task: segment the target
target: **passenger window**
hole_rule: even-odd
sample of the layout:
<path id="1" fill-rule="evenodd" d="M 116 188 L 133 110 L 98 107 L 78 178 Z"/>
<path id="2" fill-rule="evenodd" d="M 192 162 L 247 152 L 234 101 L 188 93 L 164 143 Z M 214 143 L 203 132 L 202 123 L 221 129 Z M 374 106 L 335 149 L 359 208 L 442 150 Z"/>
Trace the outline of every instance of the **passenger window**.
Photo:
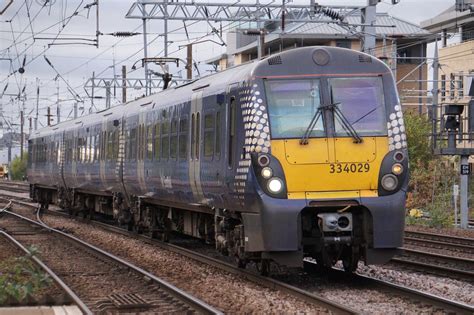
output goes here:
<path id="1" fill-rule="evenodd" d="M 118 159 L 119 143 L 120 129 L 119 131 L 118 129 L 114 131 L 113 144 L 113 159 L 116 160 Z"/>
<path id="2" fill-rule="evenodd" d="M 190 151 L 191 159 L 194 159 L 194 155 L 195 151 L 194 146 L 195 148 L 195 132 L 196 134 L 195 127 L 195 115 L 193 112 L 191 120 L 191 149 Z"/>
<path id="3" fill-rule="evenodd" d="M 214 153 L 214 128 L 215 121 L 214 120 L 214 114 L 206 114 L 204 120 L 204 156 L 207 157 L 212 157 Z"/>
<path id="4" fill-rule="evenodd" d="M 177 124 L 177 120 L 173 120 L 171 124 L 171 128 L 170 147 L 170 157 L 174 159 L 177 157 L 178 143 L 178 137 L 177 133 L 178 129 Z"/>
<path id="5" fill-rule="evenodd" d="M 161 148 L 161 157 L 164 159 L 168 159 L 169 157 L 169 129 L 170 131 L 169 121 L 165 120 L 162 124 L 161 142 L 162 147 Z"/>
<path id="6" fill-rule="evenodd" d="M 136 152 L 137 145 L 136 136 L 137 130 L 138 129 L 134 128 L 130 130 L 130 158 L 131 160 L 135 160 L 137 155 Z"/>
<path id="7" fill-rule="evenodd" d="M 153 125 L 149 125 L 147 129 L 147 138 L 146 136 L 147 142 L 146 146 L 147 150 L 147 158 L 148 160 L 152 160 L 153 156 Z"/>
<path id="8" fill-rule="evenodd" d="M 229 111 L 228 116 L 229 114 L 228 135 L 228 166 L 232 167 L 233 162 L 233 158 L 234 152 L 233 152 L 235 137 L 235 96 L 231 96 L 230 101 L 229 107 Z"/>
<path id="9" fill-rule="evenodd" d="M 110 161 L 111 160 L 113 159 L 113 140 L 115 131 L 108 133 L 108 137 L 107 148 L 106 159 Z"/>
<path id="10" fill-rule="evenodd" d="M 219 110 L 216 114 L 216 119 L 215 138 L 216 138 L 215 143 L 215 155 L 217 159 L 219 159 L 221 150 L 220 146 L 221 136 L 220 138 L 221 130 L 221 119 Z"/>
<path id="11" fill-rule="evenodd" d="M 154 127 L 154 158 L 155 160 L 159 160 L 160 154 L 160 136 L 161 138 L 160 129 L 160 122 L 157 122 Z"/>
<path id="12" fill-rule="evenodd" d="M 179 158 L 182 159 L 186 159 L 187 155 L 188 131 L 188 122 L 186 118 L 184 118 L 180 120 L 179 133 Z"/>
<path id="13" fill-rule="evenodd" d="M 94 160 L 99 161 L 100 157 L 100 134 L 98 134 L 95 136 L 96 142 L 95 140 Z"/>
<path id="14" fill-rule="evenodd" d="M 200 150 L 200 114 L 199 111 L 196 115 L 196 134 L 195 139 L 196 137 L 195 150 L 195 157 L 198 161 L 199 160 Z"/>

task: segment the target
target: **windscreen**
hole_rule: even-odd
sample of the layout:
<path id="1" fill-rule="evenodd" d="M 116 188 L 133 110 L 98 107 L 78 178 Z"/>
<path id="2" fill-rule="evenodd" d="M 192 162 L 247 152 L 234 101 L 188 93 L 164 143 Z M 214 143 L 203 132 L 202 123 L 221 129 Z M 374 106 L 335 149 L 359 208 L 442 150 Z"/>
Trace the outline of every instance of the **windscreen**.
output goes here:
<path id="1" fill-rule="evenodd" d="M 385 109 L 382 80 L 380 77 L 357 77 L 353 78 L 337 78 L 329 79 L 329 83 L 331 91 L 332 100 L 338 107 L 349 123 L 359 135 L 383 135 L 387 134 Z M 337 136 L 346 136 L 348 132 L 343 126 L 337 117 L 335 120 L 335 130 Z"/>
<path id="2" fill-rule="evenodd" d="M 298 138 L 302 137 L 311 121 L 316 114 L 321 104 L 320 85 L 320 80 L 316 79 L 308 79 L 304 80 L 276 80 L 266 81 L 265 85 L 269 114 L 271 133 L 273 139 L 280 138 Z M 326 135 L 321 115 L 310 133 L 309 137 L 322 137 Z"/>

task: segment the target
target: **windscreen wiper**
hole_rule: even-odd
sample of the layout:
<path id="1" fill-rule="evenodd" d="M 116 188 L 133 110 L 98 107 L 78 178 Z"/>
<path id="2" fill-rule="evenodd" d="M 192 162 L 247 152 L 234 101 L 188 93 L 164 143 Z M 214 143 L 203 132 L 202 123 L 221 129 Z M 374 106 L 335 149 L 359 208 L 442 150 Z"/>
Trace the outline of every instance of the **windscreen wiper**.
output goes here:
<path id="1" fill-rule="evenodd" d="M 339 101 L 338 103 L 334 103 L 326 106 L 333 111 L 335 118 L 339 118 L 339 120 L 342 126 L 351 136 L 354 140 L 354 143 L 362 143 L 362 139 L 358 134 L 357 132 L 349 122 L 337 105 L 341 104 L 340 103 Z"/>
<path id="2" fill-rule="evenodd" d="M 305 132 L 300 140 L 300 145 L 307 145 L 308 143 L 308 139 L 314 127 L 319 119 L 322 115 L 322 111 L 323 107 L 322 105 L 320 108 L 319 106 L 312 118 L 312 119 Z"/>
<path id="3" fill-rule="evenodd" d="M 351 126 L 352 126 L 360 121 L 375 111 L 380 107 L 383 105 L 378 105 L 380 106 L 375 107 L 371 110 L 367 112 L 367 113 L 363 115 L 352 123 Z"/>

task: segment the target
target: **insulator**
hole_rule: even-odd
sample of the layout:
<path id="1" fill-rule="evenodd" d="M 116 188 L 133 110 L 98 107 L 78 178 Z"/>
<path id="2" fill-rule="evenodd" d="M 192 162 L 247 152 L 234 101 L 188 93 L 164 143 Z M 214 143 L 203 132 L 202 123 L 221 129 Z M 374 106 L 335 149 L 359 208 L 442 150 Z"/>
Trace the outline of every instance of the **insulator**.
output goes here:
<path id="1" fill-rule="evenodd" d="M 343 21 L 344 17 L 343 15 L 342 15 L 338 12 L 332 9 L 326 7 L 316 6 L 315 8 L 315 12 L 318 13 L 322 13 L 327 16 L 334 20 L 338 20 Z"/>
<path id="2" fill-rule="evenodd" d="M 129 37 L 134 36 L 139 34 L 141 33 L 133 32 L 116 32 L 108 34 L 116 37 Z"/>

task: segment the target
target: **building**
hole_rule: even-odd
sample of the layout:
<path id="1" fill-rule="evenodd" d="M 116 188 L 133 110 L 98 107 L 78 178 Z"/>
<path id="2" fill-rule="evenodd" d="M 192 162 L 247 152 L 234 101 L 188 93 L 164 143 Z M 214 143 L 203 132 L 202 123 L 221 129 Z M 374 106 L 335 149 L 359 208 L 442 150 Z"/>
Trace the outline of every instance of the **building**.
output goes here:
<path id="1" fill-rule="evenodd" d="M 439 75 L 441 95 L 441 102 L 449 101 L 453 101 L 466 103 L 469 99 L 467 94 L 474 69 L 474 14 L 469 10 L 461 12 L 457 11 L 455 4 L 449 9 L 430 19 L 422 22 L 421 26 L 425 29 L 433 33 L 439 33 L 441 40 L 441 46 L 438 51 L 441 70 Z"/>
<path id="2" fill-rule="evenodd" d="M 406 107 L 422 112 L 426 111 L 427 68 L 424 62 L 426 55 L 426 44 L 432 34 L 414 24 L 384 13 L 378 13 L 376 17 L 376 47 L 374 55 L 386 61 L 396 75 L 397 82 L 401 81 L 398 85 L 402 103 Z M 348 26 L 336 23 L 294 23 L 286 26 L 283 32 L 280 23 L 268 23 L 264 26 L 267 32 L 264 39 L 265 47 L 265 56 L 296 47 L 322 45 L 334 46 L 360 50 L 363 32 L 360 26 L 361 22 L 360 12 L 355 11 L 344 18 Z M 227 52 L 206 62 L 214 65 L 221 70 L 257 58 L 257 36 L 243 35 L 243 29 L 255 27 L 255 25 L 241 25 L 227 34 Z"/>
<path id="3" fill-rule="evenodd" d="M 439 34 L 440 46 L 438 50 L 439 60 L 438 82 L 439 98 L 438 100 L 441 105 L 436 113 L 439 119 L 438 130 L 441 133 L 446 133 L 447 109 L 447 105 L 453 104 L 463 106 L 463 112 L 461 122 L 459 126 L 462 132 L 458 133 L 460 140 L 466 140 L 457 142 L 458 149 L 465 149 L 466 154 L 470 155 L 474 154 L 474 145 L 472 141 L 474 130 L 474 106 L 468 106 L 471 99 L 469 93 L 474 75 L 474 25 L 473 0 L 453 0 L 453 4 L 449 9 L 430 19 L 422 22 L 421 26 L 430 32 Z M 438 138 L 441 142 L 445 140 L 443 134 Z"/>

